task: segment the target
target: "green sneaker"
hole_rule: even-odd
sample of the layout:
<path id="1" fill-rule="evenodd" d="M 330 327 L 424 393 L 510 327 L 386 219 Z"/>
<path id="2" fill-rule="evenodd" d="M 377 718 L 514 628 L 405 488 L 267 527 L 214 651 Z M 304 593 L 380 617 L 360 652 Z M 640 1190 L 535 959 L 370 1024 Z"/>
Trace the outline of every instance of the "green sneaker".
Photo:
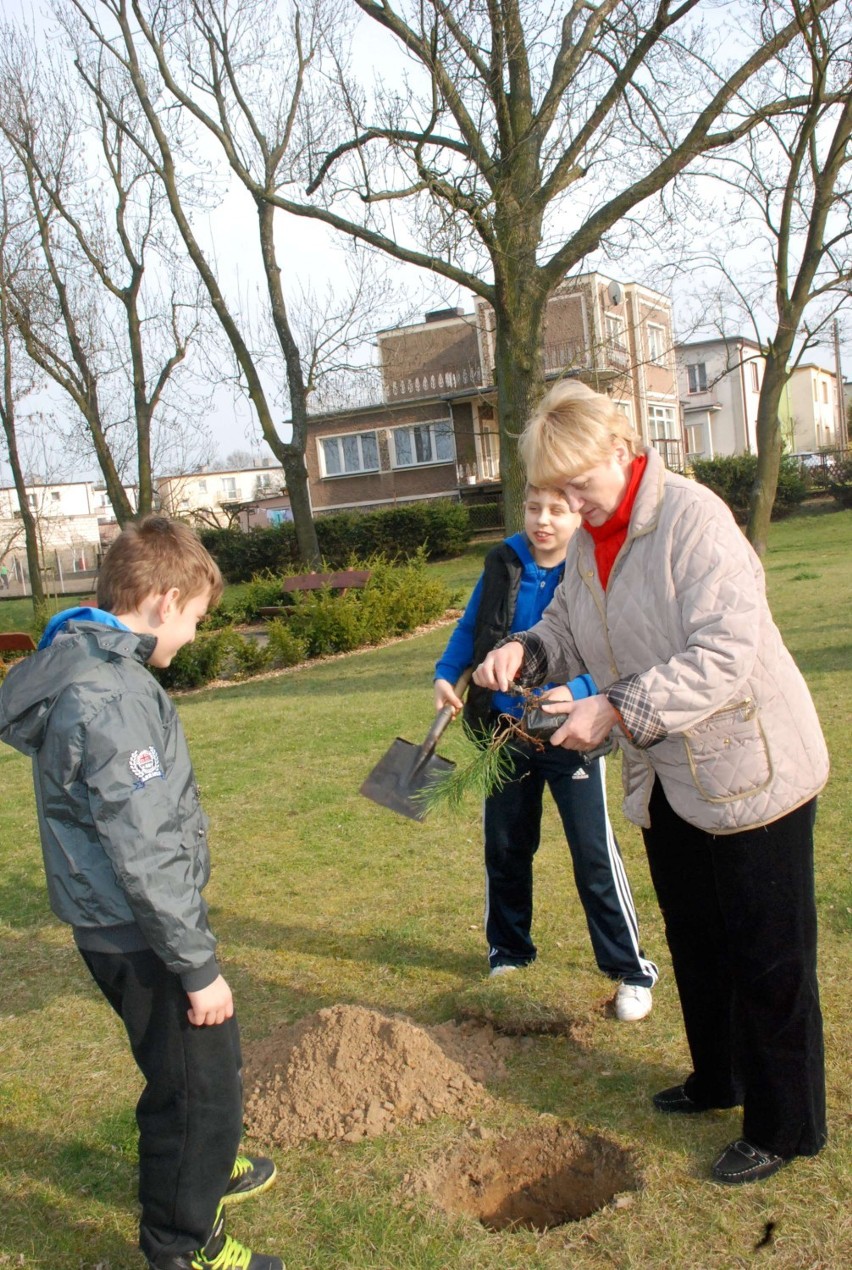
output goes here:
<path id="1" fill-rule="evenodd" d="M 265 1157 L 252 1157 L 238 1155 L 234 1165 L 229 1183 L 221 1202 L 225 1204 L 234 1204 L 261 1193 L 272 1187 L 277 1175 L 277 1170 L 273 1161 Z"/>
<path id="2" fill-rule="evenodd" d="M 212 1234 L 202 1249 L 174 1256 L 166 1256 L 148 1264 L 151 1270 L 286 1270 L 281 1258 L 254 1253 L 225 1233 L 224 1210 L 220 1204 Z"/>

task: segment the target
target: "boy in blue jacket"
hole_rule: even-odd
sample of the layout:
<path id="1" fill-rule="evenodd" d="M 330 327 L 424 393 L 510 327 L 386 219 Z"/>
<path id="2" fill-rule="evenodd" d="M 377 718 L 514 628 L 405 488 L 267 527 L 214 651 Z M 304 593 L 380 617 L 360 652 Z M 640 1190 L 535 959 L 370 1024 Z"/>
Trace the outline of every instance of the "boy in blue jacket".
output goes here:
<path id="1" fill-rule="evenodd" d="M 243 1121 L 240 1043 L 231 990 L 219 968 L 202 892 L 209 876 L 207 826 L 183 731 L 172 703 L 147 667 L 167 667 L 178 650 L 195 638 L 197 624 L 222 592 L 220 570 L 190 528 L 157 515 L 125 528 L 106 554 L 98 579 L 98 607 L 65 611 L 50 620 L 37 653 L 11 668 L 0 689 L 0 738 L 32 758 L 37 811 L 51 908 L 72 927 L 76 945 L 98 987 L 123 1022 L 135 1061 L 147 1082 L 138 1103 L 140 1247 L 153 1270 L 284 1270 L 281 1258 L 252 1253 L 225 1232 L 222 1205 L 264 1191 L 276 1177 L 273 1161 L 237 1155 Z"/>
<path id="2" fill-rule="evenodd" d="M 657 967 L 645 958 L 639 945 L 637 916 L 624 866 L 607 812 L 604 761 L 601 757 L 587 764 L 580 753 L 544 743 L 543 749 L 525 741 L 512 741 L 513 778 L 485 799 L 484 818 L 486 882 L 485 926 L 491 976 L 524 967 L 537 957 L 531 935 L 533 904 L 533 858 L 539 846 L 544 786 L 549 787 L 561 816 L 573 862 L 574 875 L 598 967 L 607 976 L 620 982 L 614 1003 L 620 1021 L 636 1021 L 650 1013 Z M 559 490 L 526 488 L 524 532 L 513 535 L 487 554 L 482 574 L 435 670 L 435 706 L 463 709 L 466 722 L 476 734 L 495 729 L 499 715 L 521 716 L 522 699 L 471 685 L 464 706 L 453 687 L 467 667 L 479 665 L 495 645 L 511 632 L 528 629 L 540 619 L 563 575 L 566 547 L 579 522 Z M 595 694 L 596 686 L 586 674 L 566 685 L 574 699 Z"/>

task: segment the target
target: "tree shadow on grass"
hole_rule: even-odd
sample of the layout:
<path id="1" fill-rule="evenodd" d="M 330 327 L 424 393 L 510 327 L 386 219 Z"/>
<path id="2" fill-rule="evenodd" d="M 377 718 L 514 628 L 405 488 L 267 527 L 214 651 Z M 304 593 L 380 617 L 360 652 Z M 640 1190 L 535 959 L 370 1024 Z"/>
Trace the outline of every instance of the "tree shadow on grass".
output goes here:
<path id="1" fill-rule="evenodd" d="M 0 920 L 15 930 L 30 928 L 43 928 L 56 922 L 49 909 L 44 874 L 40 871 L 35 877 L 30 871 L 5 869 L 0 877 Z"/>
<path id="2" fill-rule="evenodd" d="M 343 928 L 318 929 L 314 927 L 260 920 L 246 921 L 243 915 L 229 915 L 227 911 L 217 907 L 215 915 L 215 930 L 226 945 L 229 939 L 250 948 L 281 950 L 313 957 L 324 957 L 338 962 L 344 960 L 352 963 L 394 965 L 425 968 L 466 977 L 484 974 L 485 950 L 480 953 L 464 952 L 449 946 L 438 947 L 430 943 L 392 932 L 355 935 Z"/>
<path id="3" fill-rule="evenodd" d="M 58 1137 L 56 1133 L 41 1133 L 2 1123 L 0 1127 L 1 1161 L 8 1174 L 4 1180 L 3 1213 L 0 1252 L 25 1258 L 34 1252 L 38 1265 L 74 1266 L 76 1270 L 94 1270 L 98 1266 L 129 1270 L 143 1261 L 134 1244 L 115 1231 L 114 1210 L 121 1209 L 129 1213 L 128 1228 L 133 1230 L 136 1222 L 136 1156 L 81 1136 Z M 103 1123 L 103 1134 L 108 1138 L 114 1116 Z M 104 1221 L 97 1220 L 98 1206 L 104 1208 Z M 54 1259 L 61 1248 L 61 1260 Z M 92 1215 L 81 1216 L 84 1209 Z"/>
<path id="4" fill-rule="evenodd" d="M 837 672 L 848 673 L 852 664 L 852 647 L 847 643 L 802 650 L 797 649 L 795 653 L 795 661 L 804 675 L 823 672 Z"/>

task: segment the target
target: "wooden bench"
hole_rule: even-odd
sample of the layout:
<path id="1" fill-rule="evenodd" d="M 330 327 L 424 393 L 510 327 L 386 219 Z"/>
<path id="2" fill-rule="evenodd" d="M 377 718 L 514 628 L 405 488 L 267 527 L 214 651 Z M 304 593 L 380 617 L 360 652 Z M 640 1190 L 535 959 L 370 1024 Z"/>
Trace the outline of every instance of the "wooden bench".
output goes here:
<path id="1" fill-rule="evenodd" d="M 326 589 L 338 590 L 343 595 L 350 589 L 363 588 L 372 576 L 370 570 L 347 570 L 333 573 L 311 573 L 291 576 L 281 580 L 281 593 L 288 594 Z M 259 607 L 258 613 L 264 617 L 277 617 L 288 612 L 287 608 L 280 606 Z"/>
<path id="2" fill-rule="evenodd" d="M 0 637 L 0 654 L 11 653 L 24 653 L 34 651 L 36 646 L 30 635 L 25 632 L 1 632 Z"/>

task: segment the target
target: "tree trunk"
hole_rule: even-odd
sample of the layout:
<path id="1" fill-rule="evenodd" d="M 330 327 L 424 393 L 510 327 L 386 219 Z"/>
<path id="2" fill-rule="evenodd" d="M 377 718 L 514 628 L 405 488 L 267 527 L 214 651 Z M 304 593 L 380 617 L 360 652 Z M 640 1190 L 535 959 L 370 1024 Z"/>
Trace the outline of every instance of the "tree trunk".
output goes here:
<path id="1" fill-rule="evenodd" d="M 275 207 L 258 196 L 257 205 L 260 244 L 274 328 L 285 362 L 292 417 L 292 437 L 289 443 L 282 442 L 275 428 L 261 421 L 267 443 L 284 467 L 300 558 L 303 564 L 312 569 L 321 567 L 321 557 L 311 508 L 305 455 L 308 429 L 307 397 L 300 353 L 290 327 L 275 248 L 274 233 Z"/>
<path id="2" fill-rule="evenodd" d="M 777 489 L 782 449 L 782 432 L 779 414 L 782 397 L 789 376 L 788 365 L 790 351 L 786 341 L 781 345 L 771 345 L 766 357 L 756 422 L 757 462 L 756 476 L 750 495 L 746 536 L 760 557 L 766 553 L 772 511 Z"/>
<path id="3" fill-rule="evenodd" d="M 523 525 L 523 506 L 526 475 L 518 453 L 518 439 L 543 394 L 545 385 L 542 347 L 544 311 L 547 297 L 538 284 L 533 254 L 527 270 L 516 258 L 495 285 L 495 376 L 500 434 L 500 464 L 504 510 L 504 523 L 507 533 L 519 531 Z"/>
<path id="4" fill-rule="evenodd" d="M 45 594 L 42 576 L 37 527 L 27 497 L 27 491 L 17 447 L 17 438 L 14 423 L 14 417 L 4 410 L 4 430 L 6 437 L 9 461 L 17 496 L 24 529 L 27 560 L 34 614 L 37 624 L 45 614 Z"/>

